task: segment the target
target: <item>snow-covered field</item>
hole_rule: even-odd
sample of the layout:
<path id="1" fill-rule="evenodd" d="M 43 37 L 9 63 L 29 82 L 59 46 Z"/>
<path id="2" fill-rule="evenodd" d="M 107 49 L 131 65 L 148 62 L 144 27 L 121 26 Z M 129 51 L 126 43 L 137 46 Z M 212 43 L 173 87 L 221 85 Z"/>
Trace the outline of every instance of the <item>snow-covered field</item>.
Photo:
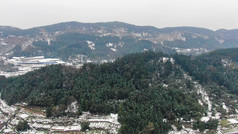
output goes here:
<path id="1" fill-rule="evenodd" d="M 66 63 L 59 59 L 55 58 L 46 58 L 43 56 L 39 56 L 35 57 L 14 57 L 10 59 L 6 59 L 4 64 L 10 64 L 14 65 L 13 68 L 14 68 L 18 71 L 14 71 L 6 72 L 0 70 L 0 75 L 4 75 L 2 76 L 8 77 L 22 75 L 30 71 L 32 71 L 48 65 L 55 64 L 66 64 Z"/>

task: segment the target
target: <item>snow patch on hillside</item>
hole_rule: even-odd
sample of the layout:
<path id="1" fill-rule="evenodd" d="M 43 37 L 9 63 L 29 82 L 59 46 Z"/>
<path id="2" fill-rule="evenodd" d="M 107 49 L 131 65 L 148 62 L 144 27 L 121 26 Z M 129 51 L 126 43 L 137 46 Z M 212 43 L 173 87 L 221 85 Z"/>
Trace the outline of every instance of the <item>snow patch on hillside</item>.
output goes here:
<path id="1" fill-rule="evenodd" d="M 118 51 L 114 48 L 110 48 L 111 50 L 115 52 L 116 51 Z"/>
<path id="2" fill-rule="evenodd" d="M 29 46 L 32 46 L 34 40 L 30 40 L 28 41 L 23 43 L 21 47 L 22 50 L 27 50 L 25 49 Z"/>
<path id="3" fill-rule="evenodd" d="M 121 46 L 122 48 L 123 44 L 121 43 L 120 43 L 117 45 L 112 43 L 108 43 L 107 42 L 106 47 L 109 47 L 111 51 L 115 52 L 116 51 L 117 51 L 116 47 L 117 49 L 117 46 Z"/>
<path id="4" fill-rule="evenodd" d="M 111 43 L 108 43 L 107 42 L 106 47 L 111 47 L 115 44 Z"/>
<path id="5" fill-rule="evenodd" d="M 162 57 L 163 64 L 164 63 L 165 63 L 170 59 L 167 57 Z"/>
<path id="6" fill-rule="evenodd" d="M 223 109 L 225 109 L 227 113 L 229 112 L 229 108 L 226 106 L 224 102 L 222 104 Z"/>
<path id="7" fill-rule="evenodd" d="M 202 99 L 203 102 L 208 105 L 208 115 L 210 118 L 212 114 L 211 110 L 212 112 L 212 102 L 211 102 L 209 97 L 207 93 L 204 89 L 198 82 L 194 82 L 195 86 L 195 87 L 197 90 L 197 94 L 200 95 L 201 95 Z"/>
<path id="8" fill-rule="evenodd" d="M 172 58 L 170 58 L 170 61 L 173 65 L 175 62 L 176 61 Z"/>
<path id="9" fill-rule="evenodd" d="M 222 63 L 224 67 L 228 67 L 232 65 L 233 62 L 231 60 L 227 59 L 222 59 Z"/>
<path id="10" fill-rule="evenodd" d="M 190 76 L 186 73 L 182 73 L 184 74 L 184 78 L 191 81 L 192 80 L 191 76 Z"/>
<path id="11" fill-rule="evenodd" d="M 201 99 L 198 99 L 199 104 L 203 106 L 206 106 L 207 104 L 208 109 L 207 114 L 208 115 L 203 117 L 202 116 L 201 121 L 206 122 L 210 120 L 211 119 L 220 119 L 221 113 L 217 112 L 214 117 L 213 115 L 212 117 L 212 102 L 211 102 L 207 92 L 205 90 L 198 82 L 193 82 L 194 86 L 197 90 L 197 94 L 201 96 Z M 191 81 L 192 80 L 191 76 L 190 76 L 184 72 L 184 78 Z"/>
<path id="12" fill-rule="evenodd" d="M 69 105 L 65 111 L 66 113 L 69 112 L 76 113 L 78 110 L 77 101 L 76 101 L 74 102 L 73 102 Z"/>
<path id="13" fill-rule="evenodd" d="M 51 39 L 49 37 L 47 40 L 48 45 L 52 44 L 51 43 Z"/>
<path id="14" fill-rule="evenodd" d="M 117 46 L 123 47 L 125 45 L 123 44 L 125 43 L 121 42 L 117 44 L 119 45 Z"/>
<path id="15" fill-rule="evenodd" d="M 142 50 L 147 51 L 149 50 L 145 48 Z"/>
<path id="16" fill-rule="evenodd" d="M 16 107 L 7 105 L 6 102 L 0 99 L 0 108 L 3 113 L 9 113 L 14 114 L 14 112 L 18 109 Z M 0 96 L 1 98 L 1 93 Z"/>
<path id="17" fill-rule="evenodd" d="M 7 46 L 8 44 L 4 42 L 1 42 L 0 45 Z"/>
<path id="18" fill-rule="evenodd" d="M 173 58 L 163 57 L 159 59 L 161 60 L 159 61 L 163 61 L 161 62 L 165 63 L 169 61 L 173 64 L 175 63 L 175 60 Z"/>
<path id="19" fill-rule="evenodd" d="M 86 41 L 88 45 L 88 46 L 91 50 L 95 50 L 95 44 L 91 41 Z"/>
<path id="20" fill-rule="evenodd" d="M 199 104 L 202 106 L 203 106 L 203 102 L 199 99 L 198 100 Z"/>
<path id="21" fill-rule="evenodd" d="M 220 45 L 224 43 L 224 40 L 222 39 L 215 38 L 220 44 Z"/>

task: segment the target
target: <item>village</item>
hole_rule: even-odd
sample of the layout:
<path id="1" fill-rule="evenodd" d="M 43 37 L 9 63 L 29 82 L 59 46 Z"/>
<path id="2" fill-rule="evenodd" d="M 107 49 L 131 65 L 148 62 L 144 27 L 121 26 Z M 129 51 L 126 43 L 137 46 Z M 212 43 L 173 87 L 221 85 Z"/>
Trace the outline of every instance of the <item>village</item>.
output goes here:
<path id="1" fill-rule="evenodd" d="M 109 133 L 113 134 L 117 133 L 120 127 L 120 123 L 116 120 L 118 119 L 118 114 L 102 115 L 93 115 L 88 112 L 83 112 L 82 116 L 76 117 L 67 117 L 51 118 L 47 118 L 45 114 L 45 109 L 41 108 L 33 107 L 28 107 L 27 104 L 23 103 L 16 104 L 12 106 L 8 106 L 3 100 L 0 100 L 0 132 L 6 134 L 13 134 L 18 133 L 16 129 L 16 125 L 17 126 L 19 122 L 24 120 L 28 122 L 30 129 L 24 132 L 20 132 L 23 134 L 37 134 L 60 133 L 86 133 L 81 131 L 81 124 L 85 122 L 89 122 L 89 129 L 85 131 L 88 133 Z"/>

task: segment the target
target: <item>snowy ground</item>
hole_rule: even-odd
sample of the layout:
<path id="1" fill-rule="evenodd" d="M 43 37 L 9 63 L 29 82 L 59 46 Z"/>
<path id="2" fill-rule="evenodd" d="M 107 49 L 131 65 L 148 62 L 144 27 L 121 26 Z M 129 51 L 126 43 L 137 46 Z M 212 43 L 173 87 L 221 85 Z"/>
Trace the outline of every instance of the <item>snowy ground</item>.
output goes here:
<path id="1" fill-rule="evenodd" d="M 15 76 L 22 75 L 30 71 L 32 71 L 48 65 L 55 64 L 68 64 L 57 58 L 46 58 L 43 56 L 38 56 L 36 57 L 14 57 L 11 59 L 6 59 L 4 60 L 4 64 L 10 64 L 14 65 L 13 68 L 14 68 L 18 71 L 10 72 L 5 72 L 0 70 L 0 75 L 2 75 L 6 77 L 10 77 Z"/>

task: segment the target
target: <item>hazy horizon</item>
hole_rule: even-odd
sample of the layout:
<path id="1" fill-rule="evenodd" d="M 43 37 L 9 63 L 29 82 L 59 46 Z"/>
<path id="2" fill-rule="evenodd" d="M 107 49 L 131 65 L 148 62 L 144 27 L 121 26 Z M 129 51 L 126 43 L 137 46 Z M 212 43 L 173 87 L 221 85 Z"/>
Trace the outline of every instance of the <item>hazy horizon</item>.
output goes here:
<path id="1" fill-rule="evenodd" d="M 159 28 L 184 26 L 205 28 L 213 30 L 224 29 L 238 29 L 238 17 L 234 14 L 238 12 L 237 4 L 238 6 L 238 1 L 234 0 L 99 0 L 101 1 L 93 0 L 82 1 L 78 0 L 33 0 L 0 0 L 0 17 L 1 19 L 0 26 L 11 26 L 26 29 L 41 26 L 49 25 L 64 22 L 74 21 L 79 22 L 86 23 L 109 22 L 117 21 L 142 26 L 153 26 Z"/>
<path id="2" fill-rule="evenodd" d="M 151 26 L 159 29 L 168 28 L 184 27 L 189 27 L 198 28 L 202 28 L 214 31 L 225 29 L 223 30 L 231 30 L 238 29 L 238 28 L 231 29 L 227 29 L 223 28 L 217 29 L 213 30 L 215 29 L 204 28 L 206 27 L 191 26 L 176 26 L 160 27 L 160 28 L 155 26 L 149 25 L 138 25 L 130 23 L 119 21 L 114 21 L 98 22 L 86 22 L 72 21 L 74 20 L 70 21 L 60 22 L 50 24 L 42 25 L 35 26 L 27 28 L 23 28 L 15 26 L 9 25 L 0 25 L 1 26 L 8 26 L 18 28 L 24 30 L 30 29 L 33 28 L 48 26 L 57 24 L 70 22 L 85 23 L 93 23 L 91 24 L 96 23 L 103 23 L 118 22 L 125 23 L 137 26 Z"/>

